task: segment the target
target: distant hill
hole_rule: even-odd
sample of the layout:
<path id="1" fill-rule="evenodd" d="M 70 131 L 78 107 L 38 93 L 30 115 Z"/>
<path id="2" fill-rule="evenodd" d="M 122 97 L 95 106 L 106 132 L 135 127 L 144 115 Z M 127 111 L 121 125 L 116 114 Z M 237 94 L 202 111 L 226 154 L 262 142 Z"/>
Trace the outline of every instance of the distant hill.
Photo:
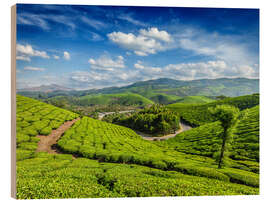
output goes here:
<path id="1" fill-rule="evenodd" d="M 42 86 L 38 88 L 32 88 L 21 90 L 16 91 L 22 95 L 29 96 L 34 98 L 38 98 L 39 94 L 42 93 L 42 96 L 46 98 L 57 96 L 75 96 L 75 97 L 88 95 L 91 94 L 113 94 L 124 93 L 129 92 L 139 94 L 149 99 L 153 96 L 153 100 L 156 101 L 158 100 L 165 101 L 161 103 L 169 103 L 175 99 L 171 98 L 165 98 L 164 95 L 170 95 L 182 97 L 189 96 L 216 96 L 223 95 L 231 97 L 246 95 L 255 93 L 259 93 L 259 79 L 235 78 L 231 79 L 227 78 L 211 79 L 203 79 L 199 80 L 185 81 L 175 80 L 167 78 L 160 78 L 160 79 L 144 81 L 137 82 L 131 85 L 120 87 L 112 87 L 100 89 L 80 90 L 82 91 L 74 90 L 68 88 L 64 88 L 56 85 L 50 86 Z M 157 96 L 158 93 L 161 96 Z"/>
<path id="2" fill-rule="evenodd" d="M 216 100 L 203 96 L 188 96 L 184 97 L 174 102 L 177 103 L 183 103 L 194 104 L 198 104 L 207 103 L 215 101 Z"/>
<path id="3" fill-rule="evenodd" d="M 236 78 L 230 79 L 231 78 L 208 79 L 185 81 L 175 80 L 167 78 L 160 78 L 160 79 L 144 81 L 137 82 L 131 85 L 122 87 L 115 87 L 105 88 L 97 91 L 100 93 L 116 93 L 128 91 L 140 94 L 144 96 L 145 92 L 153 91 L 157 93 L 164 93 L 169 95 L 186 96 L 196 96 L 194 95 L 203 96 L 216 96 L 220 95 L 231 96 L 231 97 L 257 93 L 259 92 L 259 79 Z"/>
<path id="4" fill-rule="evenodd" d="M 45 100 L 50 103 L 54 101 L 60 100 L 64 100 L 68 102 L 69 104 L 74 105 L 83 106 L 104 105 L 111 105 L 115 104 L 127 106 L 143 106 L 151 104 L 155 103 L 154 102 L 138 94 L 130 93 L 123 93 L 119 94 L 108 94 L 88 95 L 79 97 L 63 96 L 58 96 L 47 99 Z"/>
<path id="5" fill-rule="evenodd" d="M 55 84 L 51 84 L 49 85 L 42 85 L 37 87 L 33 87 L 21 89 L 18 89 L 17 92 L 41 92 L 48 93 L 56 91 L 69 91 L 73 90 L 73 89 L 65 87 Z"/>
<path id="6" fill-rule="evenodd" d="M 132 93 L 123 93 L 121 94 L 108 94 L 94 95 L 90 95 L 79 97 L 77 101 L 76 102 L 77 105 L 88 106 L 88 105 L 107 104 L 112 104 L 129 105 L 133 105 L 142 106 L 150 104 L 152 104 L 154 103 L 150 100 L 140 95 Z"/>

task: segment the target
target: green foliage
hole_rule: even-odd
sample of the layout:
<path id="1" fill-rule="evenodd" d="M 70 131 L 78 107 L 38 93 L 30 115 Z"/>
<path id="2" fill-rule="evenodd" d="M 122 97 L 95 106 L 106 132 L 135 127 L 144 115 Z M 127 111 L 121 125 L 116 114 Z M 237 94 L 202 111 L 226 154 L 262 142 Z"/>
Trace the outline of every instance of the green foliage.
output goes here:
<path id="1" fill-rule="evenodd" d="M 151 107 L 145 108 L 142 110 L 136 113 L 134 113 L 130 116 L 121 116 L 115 115 L 117 116 L 112 119 L 112 122 L 118 124 L 123 125 L 132 129 L 151 134 L 160 135 L 168 134 L 170 133 L 174 133 L 178 128 L 179 130 L 179 115 L 176 113 L 169 110 L 165 107 L 160 105 L 152 105 Z"/>
<path id="2" fill-rule="evenodd" d="M 213 168 L 205 167 L 195 167 L 194 165 L 190 164 L 180 164 L 182 163 L 178 164 L 175 167 L 176 170 L 186 174 L 198 176 L 212 178 L 221 180 L 229 182 L 230 181 L 229 177 L 220 172 Z"/>
<path id="3" fill-rule="evenodd" d="M 233 106 L 227 105 L 219 105 L 214 108 L 210 108 L 209 110 L 212 115 L 213 115 L 215 119 L 220 121 L 222 126 L 224 129 L 224 131 L 229 129 L 233 127 L 235 127 L 234 126 L 239 118 L 239 109 Z"/>
<path id="4" fill-rule="evenodd" d="M 48 126 L 44 128 L 40 131 L 40 134 L 45 135 L 49 135 L 51 133 L 52 129 L 50 126 Z"/>
<path id="5" fill-rule="evenodd" d="M 81 96 L 83 97 L 67 97 L 66 99 L 69 103 L 70 104 L 82 106 L 99 105 L 108 105 L 117 104 L 129 106 L 130 105 L 140 106 L 144 106 L 149 104 L 153 104 L 154 103 L 150 100 L 138 94 L 130 93 L 123 93 L 119 94 L 102 94 L 94 95 L 96 94 Z M 59 100 L 57 98 L 53 98 L 48 100 L 47 101 Z"/>
<path id="6" fill-rule="evenodd" d="M 213 153 L 219 150 L 220 142 L 217 136 L 222 130 L 221 122 L 216 122 L 201 126 L 182 133 L 171 139 L 163 142 L 151 142 L 144 140 L 133 131 L 128 128 L 85 117 L 78 121 L 68 130 L 64 134 L 57 144 L 63 151 L 70 154 L 50 154 L 43 152 L 36 153 L 35 149 L 39 139 L 35 137 L 44 128 L 36 129 L 37 125 L 33 125 L 37 122 L 46 123 L 52 129 L 55 122 L 62 123 L 78 115 L 25 97 L 17 96 L 17 122 L 23 124 L 17 127 L 17 199 L 64 198 L 115 197 L 156 196 L 184 196 L 213 195 L 234 195 L 259 194 L 259 175 L 252 172 L 258 172 L 259 164 L 253 161 L 243 160 L 231 161 L 231 166 L 239 169 L 225 168 L 220 170 L 216 169 L 215 161 L 211 157 L 200 156 L 206 151 L 212 157 Z M 237 147 L 243 137 L 253 127 L 244 129 L 240 126 L 235 135 L 241 138 L 231 147 Z M 248 117 L 253 119 L 256 110 L 252 109 L 238 122 L 244 125 L 248 124 Z M 254 141 L 252 132 L 245 142 Z M 214 135 L 217 139 L 210 139 Z M 28 121 L 23 120 L 26 116 Z M 32 115 L 36 119 L 31 119 Z M 181 151 L 186 144 L 186 148 Z M 195 149 L 196 153 L 191 152 Z"/>
<path id="7" fill-rule="evenodd" d="M 184 153 L 201 155 L 211 157 L 213 157 L 214 153 L 220 151 L 220 147 L 222 142 L 221 136 L 220 138 L 219 135 L 224 132 L 221 125 L 220 122 L 214 122 L 212 123 L 206 124 L 189 130 L 181 133 L 177 135 L 173 138 L 167 140 L 160 143 L 159 144 L 163 146 L 164 145 L 174 149 L 180 152 L 184 152 Z"/>
<path id="8" fill-rule="evenodd" d="M 237 159 L 245 159 L 245 160 L 249 159 L 259 161 L 259 106 L 255 106 L 255 107 L 248 109 L 243 112 L 244 116 L 239 122 L 237 126 L 236 127 L 234 134 L 235 134 L 233 142 L 233 149 L 232 158 Z"/>
<path id="9" fill-rule="evenodd" d="M 30 137 L 29 136 L 22 133 L 17 133 L 16 138 L 16 143 L 19 144 L 23 142 L 26 142 L 30 140 Z"/>
<path id="10" fill-rule="evenodd" d="M 16 160 L 19 161 L 33 157 L 33 151 L 22 149 L 21 150 L 20 148 L 16 150 Z"/>
<path id="11" fill-rule="evenodd" d="M 259 105 L 241 112 L 239 121 L 234 129 L 233 134 L 234 134 L 232 142 L 230 145 L 230 151 L 225 154 L 236 161 L 228 160 L 226 158 L 227 165 L 230 165 L 232 167 L 254 172 L 257 173 L 259 172 L 259 163 L 253 161 L 259 161 Z M 166 146 L 170 148 L 184 153 L 202 155 L 214 158 L 218 160 L 220 152 L 222 141 L 221 137 L 219 135 L 223 133 L 223 129 L 220 122 L 215 122 L 206 124 L 179 134 L 173 138 L 159 143 L 158 144 L 162 146 Z"/>
<path id="12" fill-rule="evenodd" d="M 228 169 L 222 169 L 221 172 L 225 174 L 229 177 L 230 177 L 230 181 L 236 183 L 248 185 L 248 186 L 259 187 L 259 175 L 257 174 L 251 173 L 246 171 L 235 169 L 230 169 L 226 168 Z"/>
<path id="13" fill-rule="evenodd" d="M 175 101 L 175 103 L 179 103 L 192 104 L 200 104 L 209 103 L 215 101 L 214 99 L 210 99 L 209 97 L 201 96 L 187 96 L 185 97 L 184 97 Z"/>
<path id="14" fill-rule="evenodd" d="M 257 94 L 252 94 L 254 95 L 249 95 L 231 98 L 227 98 L 222 100 L 218 100 L 218 101 L 205 104 L 187 104 L 177 103 L 168 105 L 167 108 L 176 112 L 178 112 L 181 117 L 181 119 L 193 126 L 198 126 L 215 121 L 214 117 L 209 110 L 209 108 L 213 108 L 218 105 L 228 104 L 229 105 L 234 106 L 242 110 L 253 107 L 259 104 L 259 95 Z"/>
<path id="15" fill-rule="evenodd" d="M 97 161 L 83 158 L 72 159 L 58 155 L 46 155 L 40 152 L 38 157 L 17 162 L 17 198 L 21 199 L 66 198 L 79 198 L 102 197 L 130 197 L 171 196 L 187 196 L 210 195 L 234 195 L 259 194 L 258 188 L 248 187 L 248 186 L 231 183 L 226 180 L 220 180 L 196 176 L 185 175 L 179 172 L 173 171 L 164 171 L 142 166 L 126 164 L 98 163 Z"/>
<path id="16" fill-rule="evenodd" d="M 17 123 L 16 133 L 17 155 L 17 160 L 21 160 L 26 159 L 32 157 L 37 148 L 37 142 L 40 140 L 36 136 L 40 134 L 47 135 L 51 133 L 52 129 L 58 127 L 62 124 L 67 120 L 72 120 L 78 116 L 77 114 L 43 103 L 33 99 L 17 95 L 16 101 L 17 105 L 17 113 L 16 117 Z M 51 126 L 53 122 L 53 127 Z"/>
<path id="17" fill-rule="evenodd" d="M 222 144 L 220 152 L 220 154 L 218 162 L 218 167 L 221 168 L 221 165 L 224 164 L 224 160 L 225 152 L 226 151 L 228 150 L 228 146 L 230 143 L 232 139 L 233 134 L 232 130 L 233 131 L 236 124 L 239 119 L 239 109 L 233 106 L 227 105 L 219 105 L 214 108 L 210 109 L 211 114 L 215 117 L 215 119 L 219 120 L 223 129 L 223 133 L 221 134 L 222 138 Z"/>

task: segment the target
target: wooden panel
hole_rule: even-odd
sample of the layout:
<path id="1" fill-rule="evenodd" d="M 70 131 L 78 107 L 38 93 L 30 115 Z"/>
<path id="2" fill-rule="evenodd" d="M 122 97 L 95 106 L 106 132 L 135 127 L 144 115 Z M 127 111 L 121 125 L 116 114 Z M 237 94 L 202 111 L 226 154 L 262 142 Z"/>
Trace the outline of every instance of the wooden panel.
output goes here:
<path id="1" fill-rule="evenodd" d="M 15 5 L 11 7 L 11 196 L 16 199 L 16 5 Z"/>

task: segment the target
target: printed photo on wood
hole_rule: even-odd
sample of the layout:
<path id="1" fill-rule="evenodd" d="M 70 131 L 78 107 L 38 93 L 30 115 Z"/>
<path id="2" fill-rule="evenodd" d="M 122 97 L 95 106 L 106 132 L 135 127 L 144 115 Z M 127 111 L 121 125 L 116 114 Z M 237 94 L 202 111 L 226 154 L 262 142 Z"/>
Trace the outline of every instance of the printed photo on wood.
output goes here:
<path id="1" fill-rule="evenodd" d="M 259 195 L 259 13 L 259 9 L 117 6 L 22 4 L 16 4 L 11 8 L 12 60 L 12 197 L 20 199 L 108 198 L 125 197 L 204 196 L 237 195 Z"/>

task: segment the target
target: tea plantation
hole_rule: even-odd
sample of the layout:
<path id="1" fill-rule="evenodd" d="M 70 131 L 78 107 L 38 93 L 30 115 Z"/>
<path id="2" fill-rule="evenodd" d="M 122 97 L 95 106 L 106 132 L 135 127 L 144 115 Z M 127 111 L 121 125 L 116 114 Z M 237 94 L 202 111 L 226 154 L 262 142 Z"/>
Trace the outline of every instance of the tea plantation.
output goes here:
<path id="1" fill-rule="evenodd" d="M 62 154 L 49 154 L 45 152 L 36 152 L 38 140 L 35 135 L 47 135 L 66 121 L 75 119 L 79 115 L 29 98 L 17 95 L 17 198 L 22 199 L 60 198 L 113 197 L 158 196 L 229 195 L 259 194 L 259 185 L 258 162 L 254 161 L 254 157 L 248 157 L 242 152 L 246 150 L 246 143 L 250 143 L 250 139 L 243 136 L 248 132 L 253 136 L 258 134 L 245 128 L 249 123 L 249 118 L 256 117 L 256 107 L 249 109 L 247 115 L 239 124 L 237 128 L 238 143 L 236 153 L 227 166 L 221 169 L 217 169 L 216 161 L 212 158 L 212 154 L 218 146 L 221 141 L 217 135 L 220 129 L 218 122 L 210 123 L 180 134 L 170 140 L 163 142 L 153 142 L 144 140 L 132 130 L 128 128 L 85 117 L 75 122 L 64 134 L 59 140 L 57 145 Z M 193 132 L 184 144 L 182 136 L 189 132 Z M 199 148 L 202 144 L 209 145 L 206 149 Z M 252 125 L 256 126 L 256 118 Z M 197 142 L 197 148 L 192 144 Z M 189 136 L 183 136 L 185 140 Z"/>
<path id="2" fill-rule="evenodd" d="M 37 143 L 40 139 L 35 136 L 39 135 L 46 135 L 50 134 L 53 129 L 57 129 L 60 125 L 67 121 L 75 119 L 78 115 L 74 113 L 43 103 L 33 99 L 17 95 L 16 124 L 16 143 L 17 147 L 16 154 L 16 159 L 21 160 L 32 157 L 37 147 Z"/>
<path id="3" fill-rule="evenodd" d="M 202 155 L 212 157 L 215 152 L 219 151 L 221 145 L 221 141 L 217 135 L 221 134 L 222 128 L 219 122 L 213 122 L 205 124 L 182 133 L 173 138 L 168 140 L 162 144 L 169 146 L 175 149 L 175 150 L 187 153 L 194 154 Z M 259 161 L 259 105 L 242 111 L 243 117 L 239 122 L 234 131 L 233 144 L 232 142 L 231 150 L 232 152 L 230 156 L 234 159 L 238 160 L 242 160 Z"/>
<path id="4" fill-rule="evenodd" d="M 177 103 L 168 105 L 167 108 L 168 108 L 179 113 L 181 117 L 182 120 L 185 121 L 191 125 L 195 127 L 198 126 L 211 122 L 215 121 L 215 119 L 210 113 L 208 110 L 210 107 L 214 107 L 218 105 L 225 104 L 235 106 L 242 110 L 253 107 L 257 105 L 259 105 L 259 94 L 252 94 L 254 95 L 249 95 L 231 98 L 228 98 L 221 100 L 204 104 L 191 104 Z"/>
<path id="5" fill-rule="evenodd" d="M 258 194 L 259 190 L 255 187 L 251 187 L 220 180 L 188 175 L 173 171 L 167 171 L 131 164 L 102 163 L 94 160 L 82 158 L 73 159 L 71 155 L 55 155 L 38 153 L 35 158 L 25 160 L 17 162 L 17 198 L 22 199 L 63 198 L 78 198 L 101 197 L 136 197 L 159 196 L 177 196 L 220 195 L 241 195 Z"/>

